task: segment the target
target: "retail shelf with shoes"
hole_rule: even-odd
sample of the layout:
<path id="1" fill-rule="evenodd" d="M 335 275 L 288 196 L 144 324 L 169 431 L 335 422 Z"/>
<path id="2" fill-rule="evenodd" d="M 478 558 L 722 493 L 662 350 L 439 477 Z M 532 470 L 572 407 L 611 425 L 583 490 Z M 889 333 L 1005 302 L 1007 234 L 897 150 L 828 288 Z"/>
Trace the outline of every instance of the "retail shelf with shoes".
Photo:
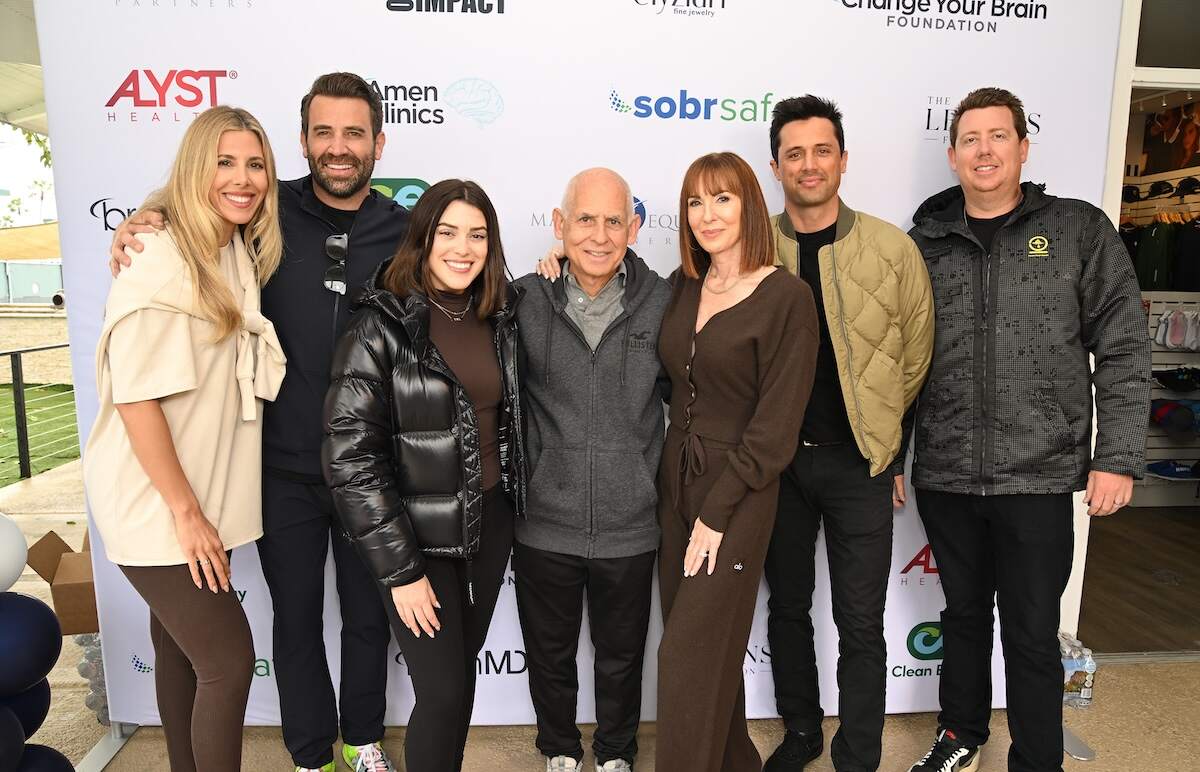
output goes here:
<path id="1" fill-rule="evenodd" d="M 1142 297 L 1148 316 L 1148 333 L 1152 340 L 1152 404 L 1146 450 L 1147 469 L 1144 478 L 1137 482 L 1129 507 L 1200 506 L 1200 292 L 1143 291 Z M 1200 263 L 1200 253 L 1192 257 Z"/>

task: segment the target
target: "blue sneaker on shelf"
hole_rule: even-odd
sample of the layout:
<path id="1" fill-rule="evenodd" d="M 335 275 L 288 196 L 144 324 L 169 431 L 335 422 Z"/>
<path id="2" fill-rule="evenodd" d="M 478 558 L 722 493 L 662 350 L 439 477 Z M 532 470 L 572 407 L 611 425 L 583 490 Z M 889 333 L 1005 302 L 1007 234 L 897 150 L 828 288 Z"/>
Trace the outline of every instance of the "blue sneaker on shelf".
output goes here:
<path id="1" fill-rule="evenodd" d="M 1196 472 L 1195 465 L 1173 460 L 1161 460 L 1147 465 L 1145 475 L 1168 480 L 1187 481 L 1200 479 Z"/>

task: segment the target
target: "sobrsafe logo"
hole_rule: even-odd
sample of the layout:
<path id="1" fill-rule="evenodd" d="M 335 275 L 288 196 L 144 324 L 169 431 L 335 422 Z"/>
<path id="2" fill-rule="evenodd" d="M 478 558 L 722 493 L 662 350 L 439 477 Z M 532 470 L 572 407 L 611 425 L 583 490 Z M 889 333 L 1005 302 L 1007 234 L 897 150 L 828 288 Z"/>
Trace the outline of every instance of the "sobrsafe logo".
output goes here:
<path id="1" fill-rule="evenodd" d="M 125 76 L 104 105 L 108 110 L 106 117 L 108 123 L 180 123 L 189 120 L 204 110 L 220 103 L 220 86 L 227 80 L 238 79 L 237 70 L 215 69 L 186 69 L 133 69 Z"/>

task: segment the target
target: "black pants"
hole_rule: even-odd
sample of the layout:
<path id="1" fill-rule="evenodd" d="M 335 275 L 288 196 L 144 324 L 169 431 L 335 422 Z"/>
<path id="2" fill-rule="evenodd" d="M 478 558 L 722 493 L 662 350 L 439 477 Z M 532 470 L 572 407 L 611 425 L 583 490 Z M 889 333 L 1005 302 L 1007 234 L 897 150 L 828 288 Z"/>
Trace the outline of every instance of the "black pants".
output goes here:
<path id="1" fill-rule="evenodd" d="M 576 657 L 582 622 L 584 596 L 586 591 L 591 638 L 595 649 L 594 672 L 597 728 L 594 734 L 593 751 L 599 765 L 620 758 L 632 764 L 637 754 L 636 736 L 641 713 L 643 663 L 650 614 L 655 551 L 614 559 L 590 559 L 540 550 L 517 543 L 513 549 L 518 609 L 527 658 L 529 687 L 538 723 L 537 748 L 548 757 L 563 755 L 582 760 L 583 752 L 576 720 L 578 685 Z"/>
<path id="2" fill-rule="evenodd" d="M 333 760 L 332 749 L 340 728 L 343 741 L 357 746 L 382 740 L 386 695 L 387 651 L 391 636 L 376 584 L 336 521 L 332 499 L 326 486 L 283 479 L 264 470 L 264 535 L 258 542 L 260 562 L 274 604 L 273 652 L 285 744 L 296 765 L 315 769 Z M 341 614 L 341 656 L 340 699 L 335 699 L 324 643 L 324 569 L 331 538 Z"/>
<path id="3" fill-rule="evenodd" d="M 414 772 L 456 772 L 460 769 L 474 702 L 478 653 L 483 647 L 511 552 L 514 528 L 512 507 L 498 486 L 484 493 L 484 509 L 479 551 L 468 565 L 464 559 L 425 557 L 425 574 L 441 607 L 435 610 L 441 626 L 435 638 L 414 636 L 401 620 L 387 588 L 381 588 L 391 627 L 404 657 L 416 700 L 405 733 L 405 765 Z M 474 606 L 468 600 L 468 579 L 474 584 Z"/>
<path id="4" fill-rule="evenodd" d="M 1062 768 L 1062 715 L 1063 671 L 1057 637 L 1060 619 L 1060 599 L 1070 575 L 1073 555 L 1073 506 L 1070 494 L 985 496 L 952 494 L 919 490 L 916 499 L 937 566 L 947 605 L 941 616 L 943 647 L 939 724 L 954 731 L 965 743 L 981 744 L 987 740 L 992 695 L 990 665 L 993 636 L 993 603 L 998 604 L 1007 684 L 1008 720 L 1012 741 L 1008 758 L 1011 772 L 1060 772 Z"/>
<path id="5" fill-rule="evenodd" d="M 805 733 L 820 730 L 822 717 L 811 611 L 815 580 L 815 551 L 818 532 L 824 522 L 834 621 L 839 635 L 838 681 L 840 727 L 830 746 L 834 767 L 847 772 L 878 769 L 881 758 L 881 740 L 886 704 L 886 642 L 884 636 L 884 611 L 891 560 L 893 528 L 892 475 L 886 471 L 872 479 L 868 463 L 853 444 L 815 447 L 802 445 L 781 478 L 778 510 L 764 571 L 770 589 L 768 635 L 771 648 L 777 707 L 788 729 Z"/>

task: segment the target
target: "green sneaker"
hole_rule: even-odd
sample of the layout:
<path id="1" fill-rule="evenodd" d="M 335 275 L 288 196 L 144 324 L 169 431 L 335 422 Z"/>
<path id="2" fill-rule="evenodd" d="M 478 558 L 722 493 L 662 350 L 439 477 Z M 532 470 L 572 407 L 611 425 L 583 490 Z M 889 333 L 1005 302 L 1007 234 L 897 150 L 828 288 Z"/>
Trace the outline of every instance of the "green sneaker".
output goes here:
<path id="1" fill-rule="evenodd" d="M 356 746 L 344 743 L 342 752 L 343 758 L 353 772 L 397 772 L 395 767 L 383 750 L 379 741 L 368 745 Z"/>
<path id="2" fill-rule="evenodd" d="M 294 768 L 295 772 L 335 772 L 336 766 L 334 761 L 332 761 L 327 764 L 319 768 L 303 768 L 298 766 Z"/>

